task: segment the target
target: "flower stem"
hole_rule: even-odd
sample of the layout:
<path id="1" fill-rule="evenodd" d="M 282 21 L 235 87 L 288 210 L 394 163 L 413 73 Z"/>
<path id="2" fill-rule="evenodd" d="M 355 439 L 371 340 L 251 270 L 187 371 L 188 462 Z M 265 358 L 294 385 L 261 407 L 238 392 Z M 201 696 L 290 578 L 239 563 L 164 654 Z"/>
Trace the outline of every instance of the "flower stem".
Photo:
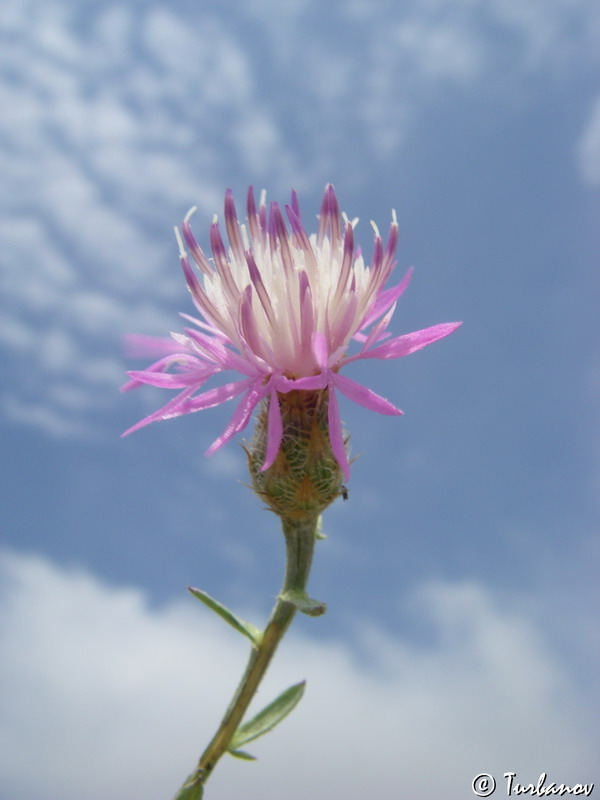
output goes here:
<path id="1" fill-rule="evenodd" d="M 195 770 L 175 799 L 188 796 L 183 792 L 204 785 L 220 758 L 226 751 L 264 675 L 279 644 L 297 611 L 296 605 L 281 598 L 288 592 L 304 591 L 309 575 L 317 533 L 318 515 L 300 520 L 281 519 L 286 543 L 286 571 L 282 589 L 257 646 L 253 646 L 245 672 L 217 731 L 202 755 Z M 201 793 L 189 796 L 202 797 Z"/>

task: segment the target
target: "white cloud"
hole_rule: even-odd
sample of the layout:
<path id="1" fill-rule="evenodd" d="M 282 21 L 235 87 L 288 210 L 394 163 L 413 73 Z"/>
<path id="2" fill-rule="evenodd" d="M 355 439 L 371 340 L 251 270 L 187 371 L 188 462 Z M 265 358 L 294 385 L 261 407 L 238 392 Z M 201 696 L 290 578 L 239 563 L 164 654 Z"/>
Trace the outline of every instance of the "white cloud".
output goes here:
<path id="1" fill-rule="evenodd" d="M 595 779 L 597 749 L 575 684 L 532 620 L 504 606 L 480 585 L 434 582 L 424 585 L 413 599 L 427 644 L 415 644 L 396 639 L 371 626 L 357 627 L 358 656 L 346 643 L 309 639 L 310 626 L 327 625 L 327 619 L 301 620 L 281 650 L 259 698 L 262 704 L 288 684 L 308 677 L 307 697 L 282 727 L 250 749 L 261 757 L 254 765 L 224 759 L 211 779 L 209 796 L 232 797 L 244 793 L 266 800 L 343 796 L 351 800 L 372 796 L 385 800 L 405 796 L 424 800 L 441 796 L 454 800 L 470 796 L 470 780 L 479 772 L 517 770 L 519 777 L 536 780 L 543 770 L 565 783 Z M 12 800 L 155 798 L 171 797 L 214 728 L 240 672 L 246 652 L 244 643 L 203 608 L 188 601 L 152 609 L 138 590 L 110 588 L 82 571 L 56 567 L 42 558 L 4 553 L 0 561 L 0 679 L 4 699 L 0 728 L 0 764 L 4 790 Z"/>
<path id="2" fill-rule="evenodd" d="M 88 434 L 88 427 L 84 422 L 74 419 L 71 408 L 65 410 L 59 402 L 54 406 L 50 405 L 44 398 L 36 400 L 26 399 L 18 399 L 11 395 L 4 393 L 1 397 L 2 410 L 9 419 L 16 423 L 25 424 L 41 429 L 53 437 L 62 438 L 80 437 Z"/>
<path id="3" fill-rule="evenodd" d="M 484 62 L 481 40 L 465 25 L 437 23 L 418 18 L 399 24 L 392 34 L 394 43 L 403 56 L 420 74 L 421 79 L 434 80 L 448 80 L 460 82 L 471 80 L 480 73 Z"/>
<path id="4" fill-rule="evenodd" d="M 161 7 L 150 11 L 145 20 L 145 41 L 155 59 L 161 63 L 169 74 L 176 74 L 181 82 L 179 90 L 197 86 L 195 96 L 202 96 L 209 106 L 230 106 L 232 99 L 235 104 L 246 103 L 252 94 L 251 71 L 245 54 L 220 20 L 207 13 L 197 20 L 197 24 L 191 27 L 184 18 Z"/>
<path id="5" fill-rule="evenodd" d="M 2 319 L 0 325 L 0 341 L 17 354 L 24 352 L 33 348 L 35 343 L 35 337 L 33 332 L 30 327 L 19 320 L 11 317 L 7 314 Z"/>
<path id="6" fill-rule="evenodd" d="M 302 137 L 308 162 L 322 171 L 337 172 L 350 158 L 354 171 L 362 169 L 357 182 L 365 181 L 372 163 L 390 158 L 428 109 L 435 106 L 454 89 L 462 92 L 485 81 L 489 91 L 501 87 L 510 104 L 514 92 L 505 92 L 509 86 L 518 89 L 518 98 L 538 89 L 538 83 L 523 78 L 542 72 L 547 80 L 562 79 L 571 69 L 597 61 L 598 18 L 593 0 L 558 0 L 549 4 L 546 0 L 419 0 L 402 3 L 355 0 L 331 5 L 333 15 L 323 15 L 318 1 L 282 5 L 269 0 L 264 0 L 249 11 L 262 29 L 268 31 L 270 54 L 285 77 L 288 92 L 296 98 L 289 115 Z"/>
<path id="7" fill-rule="evenodd" d="M 401 14 L 398 7 L 384 2 L 390 23 L 400 20 L 405 24 L 418 26 L 425 42 L 431 35 L 434 40 L 440 35 L 457 34 L 455 41 L 458 46 L 462 40 L 469 50 L 474 45 L 484 61 L 494 58 L 497 45 L 505 46 L 508 38 L 512 38 L 516 46 L 513 67 L 520 72 L 534 69 L 563 67 L 571 58 L 597 58 L 597 37 L 600 20 L 594 0 L 529 0 L 525 3 L 520 0 L 419 0 L 404 4 Z M 374 4 L 368 0 L 354 0 L 344 4 L 345 14 L 365 25 L 373 19 Z M 432 55 L 427 47 L 421 52 L 414 51 L 415 59 L 424 62 Z"/>
<path id="8" fill-rule="evenodd" d="M 505 77 L 506 39 L 513 41 L 512 75 L 592 58 L 591 42 L 598 25 L 590 2 L 496 0 L 488 5 L 474 0 L 432 0 L 401 6 L 382 2 L 380 15 L 356 1 L 322 17 L 319 3 L 293 2 L 282 6 L 269 0 L 249 6 L 234 25 L 219 11 L 198 10 L 191 21 L 183 7 L 147 4 L 142 8 L 86 6 L 85 22 L 73 3 L 22 1 L 5 14 L 6 35 L 0 54 L 0 104 L 6 111 L 0 121 L 3 146 L 0 163 L 6 207 L 2 213 L 2 276 L 7 282 L 11 317 L 0 321 L 0 339 L 15 362 L 8 409 L 33 404 L 17 364 L 27 347 L 45 382 L 56 373 L 56 347 L 35 348 L 48 335 L 56 345 L 58 330 L 88 367 L 116 352 L 116 338 L 109 342 L 107 326 L 115 337 L 146 319 L 153 322 L 150 334 L 177 324 L 163 309 L 176 293 L 185 301 L 169 227 L 194 203 L 208 216 L 221 206 L 223 187 L 243 173 L 269 183 L 274 196 L 293 182 L 300 190 L 342 171 L 349 186 L 359 187 L 376 162 L 392 156 L 426 105 L 454 85 L 462 87 L 498 71 Z M 596 121 L 594 116 L 579 148 L 581 167 L 590 182 L 598 181 Z M 19 325 L 35 332 L 28 337 L 16 333 Z M 58 405 L 51 408 L 52 416 L 63 413 Z"/>
<path id="9" fill-rule="evenodd" d="M 600 185 L 600 96 L 594 104 L 587 122 L 577 144 L 576 151 L 580 174 L 584 182 L 590 185 Z"/>
<path id="10" fill-rule="evenodd" d="M 594 0 L 557 0 L 550 4 L 544 0 L 534 0 L 524 3 L 519 0 L 496 0 L 492 3 L 494 19 L 510 33 L 518 35 L 520 39 L 520 66 L 526 70 L 533 69 L 548 68 L 553 72 L 564 68 L 572 59 L 597 59 L 597 37 L 600 25 L 600 20 Z"/>
<path id="11" fill-rule="evenodd" d="M 158 333 L 178 324 L 164 304 L 177 294 L 186 303 L 171 227 L 193 203 L 213 213 L 220 205 L 232 159 L 272 170 L 279 159 L 288 166 L 285 148 L 269 115 L 258 107 L 249 56 L 221 20 L 202 13 L 193 29 L 177 10 L 149 6 L 138 14 L 127 7 L 96 9 L 91 6 L 84 26 L 76 9 L 67 3 L 24 3 L 5 20 L 12 36 L 4 40 L 0 58 L 0 105 L 8 110 L 0 122 L 3 144 L 0 160 L 5 204 L 2 215 L 2 287 L 11 309 L 11 317 L 0 321 L 0 338 L 15 366 L 4 408 L 12 419 L 56 430 L 56 424 L 42 426 L 43 420 L 58 420 L 66 409 L 53 402 L 56 376 L 71 368 L 78 392 L 118 354 L 120 333 L 130 330 Z M 28 389 L 33 364 L 49 392 L 33 397 Z M 102 399 L 89 384 L 90 402 L 99 411 Z M 63 430 L 84 430 L 67 418 Z M 25 350 L 29 356 L 27 377 L 21 367 Z M 251 141 L 240 142 L 241 131 L 247 131 Z M 32 335 L 21 335 L 28 326 Z"/>

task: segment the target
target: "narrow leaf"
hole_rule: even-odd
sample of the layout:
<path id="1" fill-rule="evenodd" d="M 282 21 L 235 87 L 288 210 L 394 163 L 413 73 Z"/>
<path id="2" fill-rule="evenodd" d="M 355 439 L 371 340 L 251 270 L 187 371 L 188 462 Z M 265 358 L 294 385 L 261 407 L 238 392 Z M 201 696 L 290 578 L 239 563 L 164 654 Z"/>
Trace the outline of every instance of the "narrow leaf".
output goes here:
<path id="1" fill-rule="evenodd" d="M 311 616 L 320 616 L 326 612 L 326 604 L 313 598 L 309 597 L 307 593 L 299 589 L 290 589 L 279 595 L 280 599 L 291 603 L 301 612 Z"/>
<path id="2" fill-rule="evenodd" d="M 188 778 L 175 797 L 174 800 L 202 800 L 203 796 L 203 786 L 200 781 L 200 777 L 197 772 L 193 772 Z"/>
<path id="3" fill-rule="evenodd" d="M 228 750 L 229 754 L 234 757 L 245 760 L 256 760 L 256 757 L 244 751 L 240 750 Z"/>
<path id="4" fill-rule="evenodd" d="M 203 591 L 189 586 L 188 591 L 195 597 L 216 613 L 236 630 L 248 637 L 254 646 L 259 646 L 261 639 L 261 631 L 254 625 L 240 618 L 220 603 Z"/>
<path id="5" fill-rule="evenodd" d="M 263 735 L 271 730 L 287 716 L 297 704 L 303 695 L 305 685 L 304 681 L 287 689 L 272 702 L 249 721 L 238 728 L 231 741 L 228 752 L 237 751 L 238 747 L 247 743 Z"/>

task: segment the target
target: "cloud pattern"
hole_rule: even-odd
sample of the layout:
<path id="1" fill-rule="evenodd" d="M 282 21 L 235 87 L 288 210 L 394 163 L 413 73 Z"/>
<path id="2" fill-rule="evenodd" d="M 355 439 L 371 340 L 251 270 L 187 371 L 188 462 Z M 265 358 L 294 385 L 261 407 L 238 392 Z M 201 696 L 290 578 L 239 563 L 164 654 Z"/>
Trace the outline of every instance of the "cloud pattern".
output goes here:
<path id="1" fill-rule="evenodd" d="M 180 288 L 169 227 L 195 202 L 207 216 L 219 207 L 223 186 L 237 179 L 259 180 L 277 192 L 287 192 L 290 184 L 319 191 L 323 182 L 343 170 L 350 186 L 360 193 L 371 172 L 397 152 L 425 108 L 450 91 L 467 92 L 479 85 L 509 87 L 539 73 L 556 77 L 586 68 L 597 59 L 593 45 L 600 25 L 593 1 L 544 2 L 441 0 L 407 4 L 400 12 L 392 2 L 335 2 L 325 12 L 318 2 L 279 4 L 263 0 L 228 17 L 216 3 L 190 15 L 184 4 L 87 2 L 80 4 L 26 0 L 3 12 L 0 55 L 1 154 L 4 205 L 0 226 L 3 253 L 2 290 L 9 303 L 0 323 L 0 338 L 13 379 L 1 396 L 5 413 L 18 422 L 35 424 L 57 435 L 86 434 L 91 416 L 105 413 L 120 377 L 119 336 L 126 330 L 157 332 L 172 324 Z M 597 115 L 594 111 L 577 150 L 584 180 L 597 182 Z"/>
<path id="2" fill-rule="evenodd" d="M 225 762 L 210 782 L 214 796 L 231 797 L 249 789 L 264 800 L 341 796 L 354 800 L 373 794 L 384 800 L 404 795 L 422 800 L 439 795 L 455 800 L 468 796 L 473 776 L 489 770 L 499 778 L 509 769 L 535 782 L 542 770 L 563 782 L 594 781 L 597 760 L 590 732 L 591 711 L 533 616 L 516 612 L 478 583 L 435 580 L 419 586 L 412 600 L 421 608 L 420 622 L 431 634 L 421 644 L 392 637 L 370 623 L 358 627 L 359 652 L 340 642 L 311 640 L 297 629 L 284 644 L 257 702 L 261 704 L 298 679 L 308 678 L 306 698 L 275 735 L 252 744 L 258 763 Z M 191 600 L 153 609 L 138 589 L 109 587 L 84 572 L 58 566 L 45 559 L 2 551 L 0 558 L 0 681 L 5 699 L 0 725 L 0 767 L 3 789 L 12 800 L 64 800 L 139 797 L 156 800 L 169 796 L 187 773 L 217 723 L 245 655 L 245 641 Z"/>

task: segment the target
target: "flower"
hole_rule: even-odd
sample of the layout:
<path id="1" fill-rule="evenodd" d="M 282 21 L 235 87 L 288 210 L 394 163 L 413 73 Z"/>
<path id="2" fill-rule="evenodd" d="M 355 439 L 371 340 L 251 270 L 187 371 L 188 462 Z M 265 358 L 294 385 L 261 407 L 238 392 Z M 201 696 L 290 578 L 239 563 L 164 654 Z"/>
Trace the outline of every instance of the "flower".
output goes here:
<path id="1" fill-rule="evenodd" d="M 282 422 L 278 396 L 294 390 L 328 390 L 328 429 L 331 449 L 347 480 L 349 469 L 336 392 L 369 409 L 383 414 L 398 415 L 404 413 L 372 390 L 341 374 L 339 370 L 355 360 L 400 358 L 452 333 L 461 323 L 444 323 L 392 338 L 387 330 L 399 298 L 407 287 L 413 270 L 409 270 L 398 284 L 384 289 L 393 269 L 399 230 L 394 212 L 386 247 L 374 223 L 374 250 L 368 266 L 354 240 L 355 221 L 341 215 L 333 186 L 327 185 L 324 192 L 317 233 L 309 236 L 301 221 L 297 195 L 292 191 L 291 204 L 285 206 L 289 230 L 278 203 L 271 203 L 268 212 L 263 192 L 257 210 L 252 186 L 247 193 L 247 226 L 239 224 L 231 190 L 226 190 L 224 215 L 229 247 L 224 245 L 216 215 L 209 230 L 213 257 L 209 261 L 195 239 L 188 222 L 195 209 L 191 209 L 182 225 L 183 238 L 203 280 L 190 265 L 180 232 L 175 228 L 183 271 L 195 305 L 203 319 L 181 315 L 194 325 L 166 339 L 138 336 L 131 339 L 137 350 L 151 351 L 162 356 L 146 369 L 127 372 L 131 379 L 121 388 L 126 391 L 144 384 L 181 391 L 165 405 L 124 432 L 124 436 L 152 422 L 203 410 L 242 396 L 227 427 L 206 452 L 209 456 L 246 427 L 259 401 L 268 399 L 268 430 L 263 472 L 273 464 L 282 442 Z M 245 377 L 196 394 L 211 377 L 230 369 Z M 352 339 L 358 342 L 358 351 L 351 355 L 348 351 Z"/>

